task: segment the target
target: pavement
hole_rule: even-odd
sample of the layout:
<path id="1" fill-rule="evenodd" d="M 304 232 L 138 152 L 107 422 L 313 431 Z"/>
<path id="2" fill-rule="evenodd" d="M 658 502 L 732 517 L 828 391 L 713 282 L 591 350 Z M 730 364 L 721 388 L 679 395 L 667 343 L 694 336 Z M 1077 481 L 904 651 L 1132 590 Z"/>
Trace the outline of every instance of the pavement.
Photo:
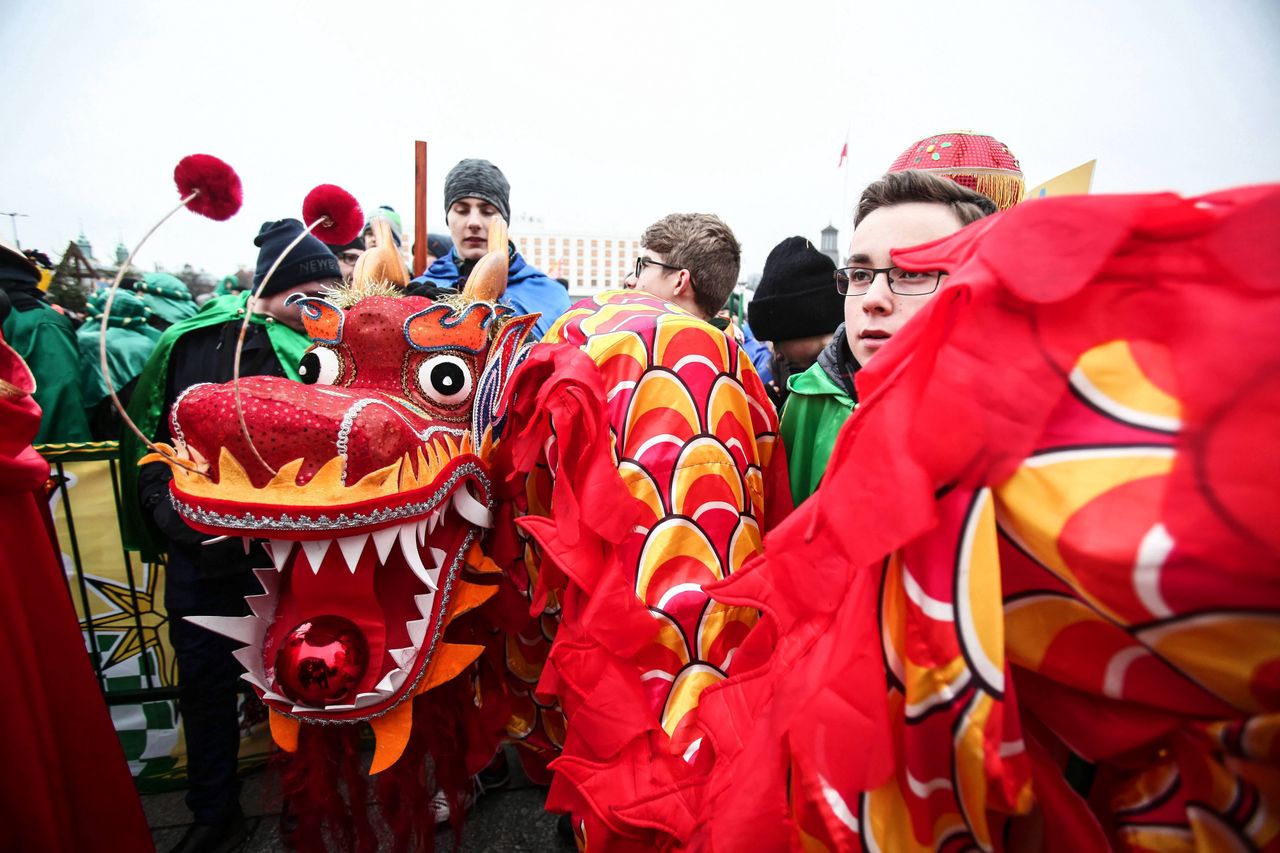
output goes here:
<path id="1" fill-rule="evenodd" d="M 522 772 L 513 747 L 508 746 L 508 762 L 512 772 L 512 782 L 505 788 L 484 794 L 466 817 L 461 845 L 455 847 L 453 830 L 447 826 L 436 833 L 435 849 L 444 853 L 487 853 L 501 851 L 516 853 L 564 853 L 575 849 L 573 845 L 561 842 L 556 831 L 557 815 L 543 811 L 546 789 L 532 784 Z M 279 832 L 281 800 L 278 774 L 270 766 L 243 779 L 241 802 L 250 826 L 250 835 L 241 850 L 245 853 L 273 853 L 290 850 L 282 842 Z M 184 790 L 168 793 L 142 795 L 142 801 L 157 851 L 164 853 L 177 844 L 191 823 L 191 816 L 183 802 Z M 385 838 L 381 849 L 391 849 Z"/>

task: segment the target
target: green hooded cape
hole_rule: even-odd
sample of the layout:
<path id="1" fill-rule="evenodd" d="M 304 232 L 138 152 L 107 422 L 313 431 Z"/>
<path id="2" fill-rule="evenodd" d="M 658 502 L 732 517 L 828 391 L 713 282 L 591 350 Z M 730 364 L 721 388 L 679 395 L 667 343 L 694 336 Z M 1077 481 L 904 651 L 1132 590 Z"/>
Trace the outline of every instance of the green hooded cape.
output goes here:
<path id="1" fill-rule="evenodd" d="M 164 332 L 143 369 L 127 412 L 145 435 L 154 436 L 161 419 L 169 371 L 169 361 L 174 345 L 188 331 L 242 320 L 249 292 L 211 299 L 195 316 L 174 325 Z M 120 453 L 122 488 L 122 538 L 126 549 L 141 551 L 143 559 L 153 560 L 165 550 L 164 543 L 156 537 L 138 502 L 138 462 L 147 452 L 146 446 L 127 428 L 120 439 Z M 256 314 L 251 316 L 250 322 L 266 326 L 271 345 L 287 377 L 298 381 L 297 366 L 311 342 L 308 338 L 285 325 Z"/>
<path id="2" fill-rule="evenodd" d="M 3 335 L 6 341 L 28 365 L 36 382 L 36 389 L 32 396 L 43 412 L 34 444 L 87 442 L 93 440 L 81 394 L 79 372 L 80 360 L 75 335 L 69 320 L 51 307 L 44 304 L 26 311 L 13 310 L 3 322 Z"/>
<path id="3" fill-rule="evenodd" d="M 106 333 L 108 370 L 112 385 L 118 392 L 141 373 L 161 334 L 146 322 L 150 311 L 139 297 L 120 289 L 115 295 Z M 99 347 L 102 312 L 108 294 L 104 291 L 89 297 L 89 310 L 86 322 L 75 332 L 80 354 L 81 391 L 85 408 L 91 411 L 109 394 L 101 369 Z"/>
<path id="4" fill-rule="evenodd" d="M 175 276 L 167 273 L 143 273 L 141 281 L 135 283 L 132 289 L 146 304 L 154 314 L 170 324 L 175 324 L 195 316 L 200 309 L 194 301 L 186 284 Z"/>

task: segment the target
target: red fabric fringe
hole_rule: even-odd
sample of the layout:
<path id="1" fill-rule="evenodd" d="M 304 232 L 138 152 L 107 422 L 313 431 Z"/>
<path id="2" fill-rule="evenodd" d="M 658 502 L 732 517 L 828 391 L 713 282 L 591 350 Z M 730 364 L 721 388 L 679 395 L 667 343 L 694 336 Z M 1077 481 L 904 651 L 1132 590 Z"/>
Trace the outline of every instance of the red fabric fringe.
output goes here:
<path id="1" fill-rule="evenodd" d="M 378 840 L 369 818 L 368 780 L 361 769 L 362 762 L 358 754 L 360 729 L 354 726 L 303 726 L 300 733 L 297 753 L 281 753 L 284 814 L 298 817 L 297 824 L 291 831 L 290 840 L 301 853 L 319 853 L 332 849 L 354 850 L 366 853 L 377 850 Z M 282 826 L 282 836 L 288 831 L 288 826 Z"/>
<path id="2" fill-rule="evenodd" d="M 469 790 L 470 779 L 492 756 L 498 745 L 492 716 L 477 714 L 468 678 L 460 676 L 415 700 L 412 735 L 402 757 L 372 780 L 365 771 L 369 760 L 359 753 L 363 726 L 303 726 L 296 754 L 281 753 L 285 814 L 300 817 L 289 838 L 299 853 L 324 853 L 331 850 L 377 851 L 386 839 L 392 851 L 433 851 L 436 828 L 431 801 L 437 789 L 443 791 L 449 802 L 455 839 L 460 843 L 465 815 L 462 795 Z M 379 826 L 385 826 L 390 838 L 379 839 Z M 482 742 L 475 739 L 479 728 L 488 733 Z M 371 785 L 376 793 L 376 802 L 369 797 Z"/>

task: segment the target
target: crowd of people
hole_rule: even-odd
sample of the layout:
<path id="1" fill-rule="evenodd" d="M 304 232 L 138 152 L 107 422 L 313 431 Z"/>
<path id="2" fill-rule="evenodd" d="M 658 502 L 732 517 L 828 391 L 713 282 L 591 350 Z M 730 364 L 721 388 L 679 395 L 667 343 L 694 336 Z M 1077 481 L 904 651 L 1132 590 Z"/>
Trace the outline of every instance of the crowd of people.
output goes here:
<path id="1" fill-rule="evenodd" d="M 712 214 L 673 213 L 645 228 L 641 236 L 642 254 L 619 286 L 651 293 L 749 343 L 782 417 L 794 499 L 800 502 L 815 489 L 837 433 L 856 403 L 853 375 L 936 290 L 900 283 L 889 265 L 889 251 L 945 235 L 995 210 L 994 202 L 957 182 L 966 169 L 992 164 L 955 161 L 946 179 L 917 170 L 891 174 L 867 188 L 858 206 L 849 262 L 868 269 L 840 269 L 802 237 L 787 238 L 772 250 L 740 328 L 727 310 L 740 274 L 741 247 L 728 224 Z M 385 220 L 399 250 L 404 226 L 395 210 L 377 207 L 361 234 L 345 245 L 329 247 L 308 233 L 282 258 L 285 248 L 303 233 L 303 224 L 290 218 L 264 223 L 253 243 L 259 252 L 250 289 L 225 289 L 198 309 L 183 282 L 165 273 L 124 276 L 105 329 L 111 386 L 152 441 L 170 441 L 168 412 L 185 390 L 197 384 L 230 382 L 238 352 L 240 376 L 298 376 L 298 365 L 309 344 L 298 309 L 285 303 L 291 294 L 318 295 L 350 278 L 362 254 L 377 245 L 373 219 Z M 239 663 L 231 656 L 237 644 L 185 621 L 185 615 L 239 615 L 257 586 L 251 570 L 268 559 L 259 544 L 245 553 L 237 540 L 206 545 L 207 537 L 185 524 L 167 498 L 170 473 L 164 464 L 154 463 L 124 472 L 127 491 L 138 496 L 125 510 L 125 545 L 167 559 L 165 603 L 180 676 L 179 708 L 184 722 L 192 829 L 177 851 L 210 850 L 244 834 L 237 776 Z M 120 438 L 121 423 L 98 364 L 105 290 L 91 295 L 89 313 L 79 329 L 45 302 L 29 258 L 6 250 L 4 287 L 13 306 L 3 331 L 35 373 L 43 418 L 38 442 Z M 435 297 L 460 290 L 477 261 L 488 251 L 489 226 L 497 218 L 510 222 L 510 184 L 500 168 L 483 159 L 465 159 L 449 172 L 444 187 L 448 236 L 430 235 L 428 269 L 411 282 L 405 293 Z M 501 301 L 521 314 L 538 314 L 533 336 L 540 338 L 571 305 L 566 287 L 526 262 L 510 241 L 508 284 Z M 236 346 L 251 292 L 278 263 L 267 288 L 259 292 L 243 340 Z M 988 137 L 976 136 L 975 156 L 986 156 Z M 440 818 L 448 819 L 447 806 L 439 800 Z"/>
<path id="2" fill-rule="evenodd" d="M 734 302 L 742 249 L 729 224 L 711 213 L 673 213 L 653 223 L 640 236 L 642 251 L 620 288 L 648 293 L 734 339 L 748 354 L 773 404 L 787 466 L 788 494 L 765 494 L 764 499 L 789 509 L 811 499 L 830 467 L 838 436 L 859 404 L 859 372 L 886 350 L 912 344 L 904 329 L 946 286 L 949 269 L 902 269 L 894 253 L 948 237 L 1023 200 L 1020 164 L 1002 143 L 981 134 L 943 134 L 912 143 L 884 174 L 860 192 L 846 254 L 838 265 L 801 236 L 785 237 L 769 252 L 760 281 L 745 309 Z M 404 229 L 393 209 L 379 208 L 362 234 L 343 246 L 326 246 L 293 218 L 264 223 L 254 242 L 259 251 L 252 287 L 276 270 L 251 305 L 249 292 L 226 292 L 198 307 L 170 275 L 127 276 L 103 328 L 104 293 L 91 296 L 87 321 L 77 330 L 45 301 L 35 263 L 5 247 L 0 270 L 4 339 L 29 363 L 45 417 L 36 443 L 122 437 L 105 378 L 150 440 L 171 443 L 169 412 L 191 387 L 240 377 L 275 376 L 296 379 L 310 344 L 293 294 L 320 295 L 350 279 L 362 255 L 389 232 L 399 248 Z M 125 543 L 145 554 L 167 554 L 166 604 L 177 665 L 188 758 L 189 805 L 195 823 L 176 851 L 232 850 L 246 835 L 236 774 L 238 741 L 237 696 L 242 668 L 232 656 L 235 643 L 183 620 L 187 615 L 241 615 L 245 597 L 258 591 L 251 568 L 271 563 L 259 544 L 247 550 L 235 538 L 217 543 L 188 526 L 169 501 L 170 468 L 152 461 L 139 469 L 126 465 Z M 429 265 L 403 292 L 437 299 L 458 293 L 489 250 L 491 224 L 511 221 L 510 184 L 500 168 L 484 159 L 465 159 L 450 171 L 443 187 L 449 236 L 431 235 Z M 508 241 L 508 280 L 501 302 L 520 314 L 538 315 L 532 337 L 543 338 L 572 306 L 565 286 L 528 263 Z M 126 463 L 142 456 L 141 445 L 124 436 Z M 106 335 L 109 376 L 103 377 L 98 357 L 101 336 Z"/>

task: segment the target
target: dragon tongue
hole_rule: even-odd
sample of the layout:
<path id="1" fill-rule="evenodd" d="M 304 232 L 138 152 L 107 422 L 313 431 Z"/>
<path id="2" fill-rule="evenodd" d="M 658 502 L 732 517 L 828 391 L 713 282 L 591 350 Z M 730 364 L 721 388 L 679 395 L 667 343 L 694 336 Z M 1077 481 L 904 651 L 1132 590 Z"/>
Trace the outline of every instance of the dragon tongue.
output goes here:
<path id="1" fill-rule="evenodd" d="M 355 555 L 356 542 L 348 542 L 346 546 L 331 547 L 325 542 L 318 569 L 305 547 L 296 549 L 291 557 L 289 570 L 282 576 L 280 593 L 276 601 L 276 612 L 264 646 L 264 652 L 269 664 L 273 664 L 284 637 L 304 623 L 324 616 L 337 616 L 354 623 L 363 632 L 370 661 L 383 660 L 387 646 L 384 615 L 376 590 L 376 554 L 374 548 L 364 547 Z M 367 676 L 368 684 L 361 683 L 359 690 L 370 690 L 380 674 L 371 668 Z M 348 559 L 357 560 L 356 571 L 349 570 Z"/>

